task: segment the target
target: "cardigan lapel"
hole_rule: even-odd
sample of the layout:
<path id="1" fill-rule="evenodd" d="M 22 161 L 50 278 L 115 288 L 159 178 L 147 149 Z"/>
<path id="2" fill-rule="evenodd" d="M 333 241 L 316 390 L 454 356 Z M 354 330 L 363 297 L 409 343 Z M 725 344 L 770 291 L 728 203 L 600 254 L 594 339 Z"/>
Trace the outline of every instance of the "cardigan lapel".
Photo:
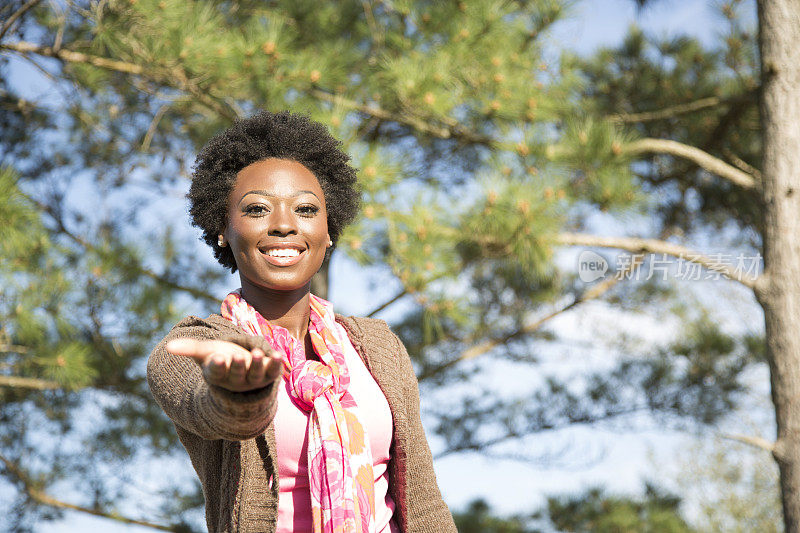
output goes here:
<path id="1" fill-rule="evenodd" d="M 398 359 L 397 346 L 398 340 L 383 320 L 336 315 L 336 320 L 344 327 L 353 346 L 359 354 L 384 395 L 389 405 L 393 420 L 389 470 L 390 478 L 390 494 L 396 506 L 395 514 L 401 531 L 405 531 L 407 522 L 407 512 L 406 499 L 408 479 L 406 470 L 406 452 L 409 442 L 407 414 L 405 404 L 408 389 L 403 386 L 403 378 Z"/>

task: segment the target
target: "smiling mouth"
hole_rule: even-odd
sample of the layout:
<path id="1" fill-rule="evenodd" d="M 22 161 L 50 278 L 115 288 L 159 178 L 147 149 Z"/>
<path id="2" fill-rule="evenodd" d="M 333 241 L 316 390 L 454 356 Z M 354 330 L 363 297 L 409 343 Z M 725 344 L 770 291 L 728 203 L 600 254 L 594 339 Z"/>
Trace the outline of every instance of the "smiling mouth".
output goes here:
<path id="1" fill-rule="evenodd" d="M 285 248 L 275 247 L 264 250 L 261 250 L 261 252 L 269 263 L 278 266 L 290 266 L 299 262 L 305 250 L 301 250 L 297 248 Z"/>

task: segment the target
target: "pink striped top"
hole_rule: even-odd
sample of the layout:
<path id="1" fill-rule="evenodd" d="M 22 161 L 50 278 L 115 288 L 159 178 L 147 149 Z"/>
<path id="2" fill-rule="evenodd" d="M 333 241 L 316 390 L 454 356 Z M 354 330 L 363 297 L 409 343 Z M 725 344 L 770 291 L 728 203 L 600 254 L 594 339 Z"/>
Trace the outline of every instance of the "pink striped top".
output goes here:
<path id="1" fill-rule="evenodd" d="M 307 428 L 310 415 L 295 405 L 291 400 L 285 386 L 281 386 L 278 391 L 277 406 L 274 422 L 278 463 L 279 489 L 277 533 L 309 532 L 313 530 L 311 519 L 311 504 L 307 468 Z M 348 389 L 357 403 L 362 418 L 361 422 L 367 433 L 370 441 L 375 479 L 376 524 L 378 533 L 400 533 L 392 517 L 395 505 L 388 493 L 388 472 L 389 450 L 392 438 L 392 418 L 388 403 L 378 385 L 349 341 L 346 331 L 337 323 L 337 333 L 348 342 L 343 343 L 345 360 L 349 370 L 351 381 Z"/>

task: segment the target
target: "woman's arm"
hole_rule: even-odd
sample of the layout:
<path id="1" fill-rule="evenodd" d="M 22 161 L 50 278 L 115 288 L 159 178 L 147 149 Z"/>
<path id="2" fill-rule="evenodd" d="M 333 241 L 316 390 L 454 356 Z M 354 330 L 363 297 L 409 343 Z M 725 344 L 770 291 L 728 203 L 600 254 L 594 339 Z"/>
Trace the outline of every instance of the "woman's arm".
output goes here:
<path id="1" fill-rule="evenodd" d="M 272 420 L 276 407 L 277 379 L 281 372 L 274 369 L 282 366 L 272 361 L 272 349 L 264 339 L 243 334 L 225 334 L 209 326 L 201 319 L 190 317 L 177 325 L 153 350 L 147 363 L 147 378 L 152 393 L 157 402 L 175 424 L 206 439 L 245 440 L 261 434 Z M 236 359 L 242 359 L 242 352 L 251 355 L 246 366 L 250 366 L 254 354 L 261 357 L 263 365 L 261 379 L 248 384 L 247 367 L 243 374 L 238 374 Z M 208 382 L 227 384 L 226 380 L 232 373 L 237 374 L 232 378 L 253 390 L 235 391 Z M 185 355 L 177 355 L 166 350 L 167 343 L 176 339 L 193 339 L 199 341 L 218 341 L 213 343 L 192 343 L 184 341 L 170 344 L 170 350 L 180 352 L 192 352 Z M 218 361 L 222 356 L 226 374 L 220 378 Z M 218 342 L 234 343 L 225 347 Z"/>

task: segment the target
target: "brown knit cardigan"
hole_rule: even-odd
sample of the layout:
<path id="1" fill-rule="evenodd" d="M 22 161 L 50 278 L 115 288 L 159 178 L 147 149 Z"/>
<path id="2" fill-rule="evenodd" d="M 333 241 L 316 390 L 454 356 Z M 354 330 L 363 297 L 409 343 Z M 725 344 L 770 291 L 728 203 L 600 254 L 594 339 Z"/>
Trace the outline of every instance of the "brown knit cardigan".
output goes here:
<path id="1" fill-rule="evenodd" d="M 276 407 L 277 381 L 265 388 L 243 393 L 232 392 L 206 383 L 198 366 L 192 359 L 170 354 L 165 349 L 166 342 L 174 338 L 221 339 L 235 342 L 249 349 L 257 346 L 269 351 L 265 339 L 244 334 L 229 321 L 218 315 L 212 315 L 207 319 L 188 317 L 178 323 L 151 353 L 147 367 L 147 378 L 153 396 L 175 425 L 179 438 L 186 449 L 203 486 L 209 532 L 274 532 L 276 528 L 279 484 L 273 419 Z M 345 328 L 354 347 L 362 358 L 387 399 L 393 417 L 393 437 L 390 451 L 389 492 L 396 505 L 394 518 L 403 533 L 437 533 L 456 532 L 452 517 L 440 494 L 433 469 L 432 458 L 420 419 L 418 386 L 409 357 L 403 345 L 383 320 L 337 316 L 336 320 Z"/>

